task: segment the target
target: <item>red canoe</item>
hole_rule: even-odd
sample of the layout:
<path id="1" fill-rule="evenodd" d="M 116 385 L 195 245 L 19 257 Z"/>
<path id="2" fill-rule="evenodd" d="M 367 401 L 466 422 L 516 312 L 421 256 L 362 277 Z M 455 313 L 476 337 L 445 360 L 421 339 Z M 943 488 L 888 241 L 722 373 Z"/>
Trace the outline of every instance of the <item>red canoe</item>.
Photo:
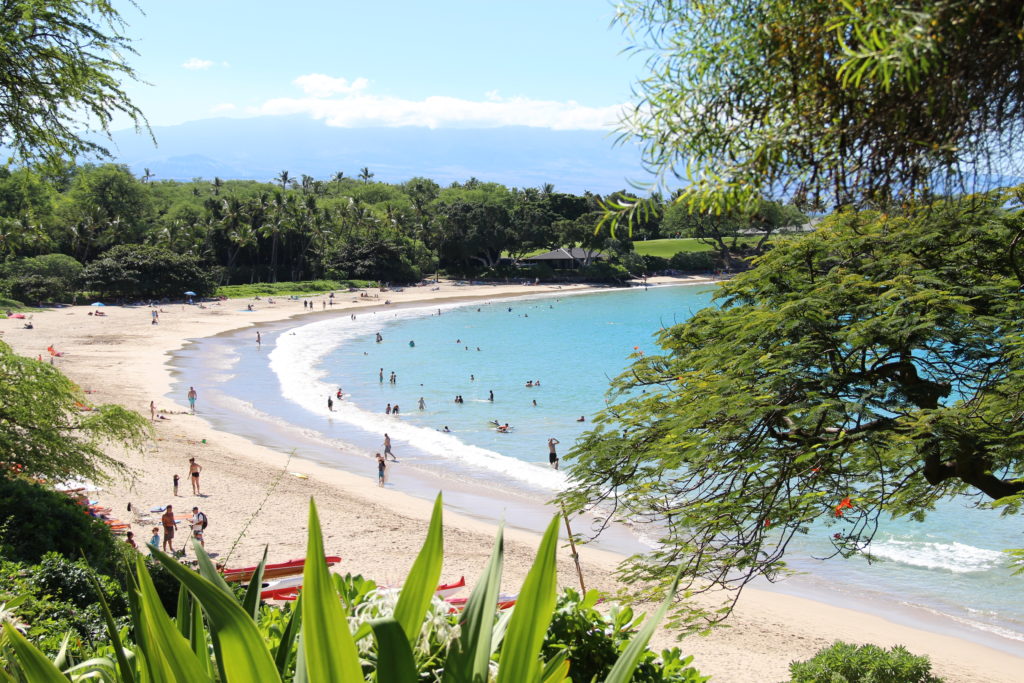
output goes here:
<path id="1" fill-rule="evenodd" d="M 279 563 L 266 565 L 264 569 L 264 578 L 271 578 L 302 573 L 304 569 L 305 559 L 301 558 Z M 239 582 L 251 580 L 258 566 L 221 570 L 224 580 L 228 582 Z M 329 556 L 325 558 L 328 567 L 340 562 L 341 558 L 337 556 Z"/>
<path id="2" fill-rule="evenodd" d="M 517 600 L 517 596 L 500 595 L 496 604 L 497 609 L 502 610 L 508 609 L 514 606 Z M 465 608 L 468 598 L 458 598 L 445 601 L 452 606 L 450 613 L 455 613 L 460 612 Z"/>

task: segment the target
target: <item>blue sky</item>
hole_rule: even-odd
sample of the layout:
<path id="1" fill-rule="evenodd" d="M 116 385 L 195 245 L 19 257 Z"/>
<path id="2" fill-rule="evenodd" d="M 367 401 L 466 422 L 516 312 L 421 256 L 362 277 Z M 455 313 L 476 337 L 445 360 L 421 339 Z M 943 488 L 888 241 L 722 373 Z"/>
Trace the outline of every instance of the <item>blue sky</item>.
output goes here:
<path id="1" fill-rule="evenodd" d="M 129 93 L 154 126 L 214 117 L 306 114 L 332 125 L 355 127 L 374 125 L 418 125 L 436 127 L 487 127 L 499 125 L 527 125 L 560 129 L 595 129 L 612 125 L 621 106 L 630 100 L 630 87 L 642 70 L 642 59 L 621 53 L 628 43 L 618 26 L 610 26 L 615 6 L 604 0 L 491 1 L 441 0 L 432 3 L 407 0 L 367 3 L 347 1 L 266 2 L 262 0 L 139 0 L 144 15 L 124 0 L 117 0 L 139 54 L 129 60 L 147 84 L 128 84 Z"/>

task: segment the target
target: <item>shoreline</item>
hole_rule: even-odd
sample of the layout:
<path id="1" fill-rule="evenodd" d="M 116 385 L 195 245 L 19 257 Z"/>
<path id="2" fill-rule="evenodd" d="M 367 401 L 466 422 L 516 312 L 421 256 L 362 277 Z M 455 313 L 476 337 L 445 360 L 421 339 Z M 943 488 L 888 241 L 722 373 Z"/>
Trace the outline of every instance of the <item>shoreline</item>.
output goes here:
<path id="1" fill-rule="evenodd" d="M 243 533 L 230 562 L 249 563 L 269 542 L 272 561 L 303 554 L 308 498 L 315 495 L 324 525 L 326 549 L 345 558 L 340 570 L 363 574 L 383 583 L 395 583 L 403 576 L 419 548 L 430 511 L 430 501 L 374 486 L 371 479 L 304 460 L 290 460 L 282 453 L 255 445 L 243 436 L 216 430 L 202 418 L 202 392 L 196 416 L 187 415 L 181 403 L 158 399 L 158 408 L 173 412 L 155 424 L 155 438 L 145 453 L 125 458 L 141 475 L 135 485 L 114 481 L 95 497 L 119 511 L 130 501 L 143 509 L 171 502 L 171 473 L 181 473 L 192 454 L 206 468 L 201 482 L 207 497 L 184 496 L 175 506 L 179 512 L 197 504 L 210 512 L 209 549 L 224 558 L 233 539 Z M 4 340 L 18 352 L 35 358 L 51 344 L 66 355 L 54 362 L 99 403 L 119 403 L 146 415 L 150 399 L 170 393 L 174 380 L 169 355 L 198 338 L 323 312 L 324 308 L 299 311 L 300 301 L 279 300 L 273 307 L 259 303 L 251 314 L 238 299 L 220 306 L 165 306 L 158 325 L 150 325 L 150 308 L 107 307 L 105 317 L 88 316 L 89 307 L 61 308 L 34 314 L 35 330 L 20 330 L 20 321 L 0 321 Z M 877 615 L 762 589 L 746 590 L 729 627 L 704 638 L 688 637 L 679 645 L 684 654 L 695 654 L 695 666 L 719 680 L 782 679 L 790 659 L 804 659 L 837 638 L 886 646 L 901 643 L 916 654 L 930 654 L 936 673 L 950 680 L 1017 680 L 1022 660 L 1017 656 L 963 639 L 897 624 Z M 464 574 L 472 584 L 489 555 L 495 529 L 492 524 L 445 510 L 445 580 Z M 386 294 L 395 306 L 578 291 L 591 288 L 505 285 L 444 286 L 436 290 L 421 286 Z M 516 589 L 530 564 L 537 535 L 509 527 L 504 589 Z M 614 568 L 619 556 L 586 546 L 580 550 L 588 584 L 615 591 Z M 383 300 L 346 300 L 344 291 L 330 311 L 382 310 Z M 562 585 L 573 585 L 575 574 L 567 555 L 558 560 Z M 667 648 L 675 643 L 663 630 L 653 645 Z M 141 538 L 149 538 L 149 525 L 134 525 Z M 714 282 L 707 279 L 669 280 L 680 284 Z M 284 472 L 300 469 L 309 479 L 300 479 Z"/>

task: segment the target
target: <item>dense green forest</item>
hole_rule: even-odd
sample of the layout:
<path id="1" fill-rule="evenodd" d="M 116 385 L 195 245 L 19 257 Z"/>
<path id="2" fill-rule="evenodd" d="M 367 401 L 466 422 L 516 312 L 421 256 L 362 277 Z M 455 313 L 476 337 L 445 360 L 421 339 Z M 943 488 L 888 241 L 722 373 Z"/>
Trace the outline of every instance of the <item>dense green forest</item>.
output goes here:
<path id="1" fill-rule="evenodd" d="M 766 237 L 782 226 L 801 224 L 806 218 L 792 207 L 765 201 L 758 211 L 722 220 L 686 213 L 669 204 L 629 230 L 598 229 L 603 203 L 631 197 L 625 190 L 606 196 L 560 193 L 551 186 L 520 189 L 474 179 L 444 187 L 425 177 L 398 184 L 376 183 L 367 167 L 355 178 L 340 172 L 328 181 L 283 171 L 269 182 L 194 179 L 190 182 L 156 180 L 148 171 L 139 179 L 121 164 L 65 166 L 56 170 L 28 167 L 0 169 L 0 258 L 6 262 L 7 294 L 27 301 L 65 299 L 71 286 L 111 295 L 155 295 L 162 291 L 211 293 L 217 285 L 321 279 L 362 279 L 409 283 L 438 272 L 461 277 L 553 277 L 548 266 L 519 267 L 514 261 L 532 253 L 566 246 L 606 253 L 613 263 L 595 263 L 575 278 L 613 280 L 672 267 L 678 270 L 711 270 L 762 250 Z M 672 264 L 667 258 L 634 254 L 633 241 L 663 237 L 696 237 L 712 245 L 713 253 L 701 257 L 683 256 Z M 156 271 L 178 273 L 172 282 L 154 281 L 151 287 L 122 275 L 141 262 L 158 265 Z M 739 238 L 753 230 L 759 232 L 756 240 Z"/>

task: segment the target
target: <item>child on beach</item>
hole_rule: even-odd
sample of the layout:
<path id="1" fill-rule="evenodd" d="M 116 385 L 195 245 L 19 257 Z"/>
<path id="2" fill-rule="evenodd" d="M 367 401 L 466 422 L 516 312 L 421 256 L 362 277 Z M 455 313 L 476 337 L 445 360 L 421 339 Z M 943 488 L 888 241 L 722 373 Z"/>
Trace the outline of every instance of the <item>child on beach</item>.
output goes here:
<path id="1" fill-rule="evenodd" d="M 173 495 L 177 497 L 179 495 L 178 491 L 180 478 L 178 474 L 173 474 Z"/>
<path id="2" fill-rule="evenodd" d="M 384 487 L 385 480 L 386 462 L 385 458 L 380 453 L 376 453 L 376 456 L 378 468 L 378 487 Z"/>
<path id="3" fill-rule="evenodd" d="M 149 545 L 156 547 L 160 546 L 160 533 L 159 527 L 154 527 L 152 530 L 152 536 L 149 541 Z"/>

